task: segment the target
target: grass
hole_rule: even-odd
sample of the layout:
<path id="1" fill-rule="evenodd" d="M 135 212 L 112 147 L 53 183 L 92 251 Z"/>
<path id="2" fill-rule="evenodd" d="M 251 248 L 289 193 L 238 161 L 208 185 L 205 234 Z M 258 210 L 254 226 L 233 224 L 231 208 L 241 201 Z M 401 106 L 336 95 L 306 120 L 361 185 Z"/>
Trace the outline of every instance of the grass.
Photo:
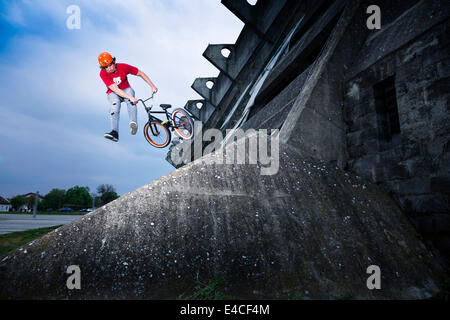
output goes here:
<path id="1" fill-rule="evenodd" d="M 214 280 L 209 283 L 203 283 L 197 280 L 197 284 L 196 285 L 193 293 L 189 295 L 185 296 L 184 294 L 179 295 L 178 299 L 183 300 L 219 300 L 232 299 L 223 293 L 223 289 L 225 284 L 224 280 L 222 276 L 216 276 Z"/>
<path id="2" fill-rule="evenodd" d="M 298 292 L 295 292 L 291 294 L 287 299 L 288 300 L 302 300 L 303 298 L 302 294 Z"/>
<path id="3" fill-rule="evenodd" d="M 50 227 L 34 229 L 29 230 L 20 232 L 15 232 L 7 234 L 0 235 L 0 257 L 15 249 L 16 249 L 31 241 L 41 237 L 46 234 L 61 226 L 62 225 L 57 225 L 59 226 L 54 226 Z"/>
<path id="4" fill-rule="evenodd" d="M 343 297 L 339 297 L 335 300 L 356 300 L 353 294 L 354 293 L 348 293 L 342 296 Z"/>

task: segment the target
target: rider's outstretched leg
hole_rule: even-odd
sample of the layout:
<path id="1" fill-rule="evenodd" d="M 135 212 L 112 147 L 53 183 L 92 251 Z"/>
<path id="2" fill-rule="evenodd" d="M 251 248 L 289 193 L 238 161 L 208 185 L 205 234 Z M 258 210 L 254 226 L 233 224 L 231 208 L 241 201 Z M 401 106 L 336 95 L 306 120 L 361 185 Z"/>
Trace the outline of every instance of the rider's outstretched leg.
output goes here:
<path id="1" fill-rule="evenodd" d="M 133 104 L 127 99 L 124 101 L 126 101 L 128 112 L 130 124 L 130 131 L 132 135 L 135 135 L 137 131 L 138 127 L 137 122 L 137 105 Z M 123 90 L 126 92 L 126 93 L 135 97 L 135 91 L 130 87 Z"/>
<path id="2" fill-rule="evenodd" d="M 110 119 L 111 127 L 112 131 L 108 133 L 105 133 L 105 138 L 112 140 L 117 142 L 118 140 L 119 125 L 120 113 L 121 100 L 119 96 L 113 92 L 111 92 L 107 97 L 110 104 Z"/>

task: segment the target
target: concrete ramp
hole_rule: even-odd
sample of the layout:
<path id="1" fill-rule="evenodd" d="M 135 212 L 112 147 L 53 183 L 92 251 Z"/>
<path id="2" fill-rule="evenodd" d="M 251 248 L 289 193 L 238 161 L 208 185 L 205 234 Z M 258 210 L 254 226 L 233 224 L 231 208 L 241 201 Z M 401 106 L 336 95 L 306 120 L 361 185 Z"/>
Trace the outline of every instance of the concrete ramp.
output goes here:
<path id="1" fill-rule="evenodd" d="M 73 222 L 0 258 L 0 299 L 119 299 L 123 298 L 172 299 L 192 293 L 197 282 L 208 283 L 220 276 L 224 281 L 223 294 L 239 299 L 286 299 L 295 295 L 315 299 L 337 299 L 350 295 L 358 299 L 425 299 L 437 292 L 443 271 L 416 236 L 413 227 L 391 198 L 379 188 L 324 162 L 303 157 L 291 146 L 280 144 L 279 171 L 273 175 L 261 175 L 261 164 L 210 164 L 215 155 L 210 154 L 136 190 Z M 381 289 L 369 290 L 367 286 L 367 267 L 377 265 L 381 273 Z M 67 289 L 66 282 L 70 275 L 65 272 L 72 264 L 80 267 L 81 289 Z M 227 154 L 235 147 L 235 143 L 226 146 Z"/>

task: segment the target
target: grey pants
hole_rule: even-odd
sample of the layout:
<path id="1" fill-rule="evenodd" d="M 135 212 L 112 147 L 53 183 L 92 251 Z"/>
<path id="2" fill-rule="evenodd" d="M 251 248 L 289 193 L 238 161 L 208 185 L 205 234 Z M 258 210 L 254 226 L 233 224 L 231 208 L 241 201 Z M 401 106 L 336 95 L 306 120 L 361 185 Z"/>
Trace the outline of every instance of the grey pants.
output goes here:
<path id="1" fill-rule="evenodd" d="M 126 101 L 128 112 L 130 122 L 132 121 L 137 123 L 137 106 L 132 104 L 128 99 L 123 98 L 119 96 L 116 93 L 112 92 L 108 94 L 107 98 L 110 104 L 110 116 L 111 126 L 112 130 L 119 132 L 119 123 L 121 103 Z M 125 92 L 130 95 L 135 96 L 134 90 L 130 87 L 123 90 Z"/>

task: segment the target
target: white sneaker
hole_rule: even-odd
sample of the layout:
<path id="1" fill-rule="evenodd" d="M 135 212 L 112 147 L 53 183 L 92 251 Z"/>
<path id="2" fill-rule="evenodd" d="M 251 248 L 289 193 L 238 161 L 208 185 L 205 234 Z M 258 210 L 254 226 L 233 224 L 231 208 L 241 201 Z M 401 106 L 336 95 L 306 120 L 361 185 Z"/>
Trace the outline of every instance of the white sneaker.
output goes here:
<path id="1" fill-rule="evenodd" d="M 138 127 L 137 123 L 133 121 L 131 121 L 130 124 L 130 131 L 132 135 L 135 135 L 137 131 Z"/>

